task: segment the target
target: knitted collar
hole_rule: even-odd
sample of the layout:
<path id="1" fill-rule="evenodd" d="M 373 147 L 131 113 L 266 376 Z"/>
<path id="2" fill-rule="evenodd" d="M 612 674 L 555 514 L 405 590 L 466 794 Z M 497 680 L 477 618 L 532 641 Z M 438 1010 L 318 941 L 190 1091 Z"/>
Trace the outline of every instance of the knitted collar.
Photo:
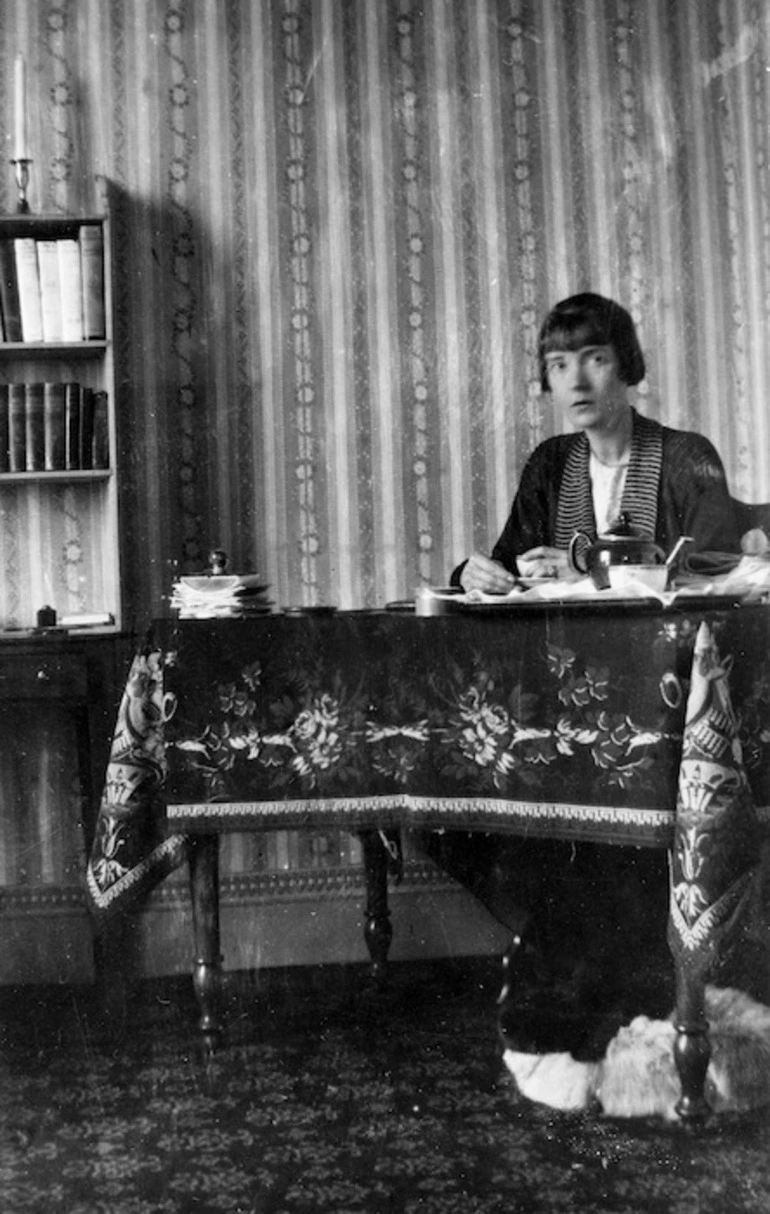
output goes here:
<path id="1" fill-rule="evenodd" d="M 643 417 L 636 410 L 632 410 L 633 422 L 631 457 L 621 503 L 622 512 L 627 514 L 635 531 L 648 538 L 655 539 L 657 524 L 657 508 L 662 461 L 662 429 L 657 423 Z M 554 543 L 557 548 L 567 549 L 575 531 L 583 531 L 594 539 L 596 532 L 589 468 L 590 446 L 585 434 L 581 432 L 574 435 L 567 456 L 559 492 Z"/>

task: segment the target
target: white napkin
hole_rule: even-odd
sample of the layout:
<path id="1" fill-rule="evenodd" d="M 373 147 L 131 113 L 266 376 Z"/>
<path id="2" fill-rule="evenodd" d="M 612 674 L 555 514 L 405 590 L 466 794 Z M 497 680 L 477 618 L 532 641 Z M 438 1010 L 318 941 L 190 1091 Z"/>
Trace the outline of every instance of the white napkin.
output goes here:
<path id="1" fill-rule="evenodd" d="M 732 570 L 724 574 L 711 577 L 689 577 L 678 589 L 678 595 L 684 597 L 691 595 L 738 595 L 746 602 L 758 601 L 770 592 L 770 560 L 767 556 L 744 555 Z"/>
<path id="2" fill-rule="evenodd" d="M 545 579 L 530 586 L 517 586 L 505 595 L 487 594 L 476 589 L 454 597 L 455 601 L 476 604 L 498 605 L 534 601 L 551 601 L 555 600 L 596 598 L 600 594 L 590 577 L 582 577 L 578 579 Z"/>
<path id="3" fill-rule="evenodd" d="M 716 576 L 690 576 L 669 590 L 657 592 L 640 579 L 630 576 L 621 588 L 598 590 L 591 578 L 543 580 L 529 587 L 517 586 L 505 595 L 487 594 L 477 590 L 456 594 L 426 587 L 421 590 L 421 595 L 434 600 L 437 608 L 444 602 L 492 605 L 516 604 L 537 601 L 570 601 L 574 600 L 603 601 L 656 598 L 665 607 L 682 598 L 693 597 L 735 595 L 746 602 L 757 601 L 770 594 L 770 558 L 766 556 L 752 556 L 746 555 L 727 573 Z"/>

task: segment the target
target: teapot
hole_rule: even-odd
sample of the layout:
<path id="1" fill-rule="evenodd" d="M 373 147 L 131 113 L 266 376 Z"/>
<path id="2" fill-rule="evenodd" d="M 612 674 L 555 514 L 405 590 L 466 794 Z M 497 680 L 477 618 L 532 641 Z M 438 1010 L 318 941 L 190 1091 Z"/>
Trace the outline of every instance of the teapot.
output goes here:
<path id="1" fill-rule="evenodd" d="M 579 531 L 574 534 L 569 544 L 568 557 L 572 569 L 579 574 L 590 575 L 598 589 L 608 589 L 610 584 L 608 572 L 609 566 L 621 564 L 642 565 L 664 564 L 666 560 L 664 552 L 653 540 L 635 531 L 627 514 L 621 514 L 616 524 L 594 540 L 584 532 Z"/>

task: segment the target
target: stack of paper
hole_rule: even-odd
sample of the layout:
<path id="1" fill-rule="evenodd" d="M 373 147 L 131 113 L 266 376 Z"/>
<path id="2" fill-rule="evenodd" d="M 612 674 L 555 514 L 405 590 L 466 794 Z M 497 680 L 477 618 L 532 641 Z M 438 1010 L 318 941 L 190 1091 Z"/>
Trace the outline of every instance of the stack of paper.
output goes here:
<path id="1" fill-rule="evenodd" d="M 172 586 L 171 607 L 179 611 L 180 618 L 205 618 L 267 614 L 274 604 L 267 596 L 268 585 L 262 581 L 259 575 L 236 575 L 210 576 L 202 575 L 182 577 Z"/>

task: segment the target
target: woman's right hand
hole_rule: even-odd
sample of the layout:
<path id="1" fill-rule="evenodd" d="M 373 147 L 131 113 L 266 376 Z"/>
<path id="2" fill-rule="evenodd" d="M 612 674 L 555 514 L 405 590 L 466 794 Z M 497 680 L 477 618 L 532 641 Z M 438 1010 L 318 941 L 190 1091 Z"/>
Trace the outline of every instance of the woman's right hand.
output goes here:
<path id="1" fill-rule="evenodd" d="M 476 590 L 490 594 L 507 594 L 517 583 L 516 577 L 498 562 L 494 561 L 480 553 L 476 552 L 472 554 L 466 563 L 460 576 L 460 584 L 465 591 Z"/>

